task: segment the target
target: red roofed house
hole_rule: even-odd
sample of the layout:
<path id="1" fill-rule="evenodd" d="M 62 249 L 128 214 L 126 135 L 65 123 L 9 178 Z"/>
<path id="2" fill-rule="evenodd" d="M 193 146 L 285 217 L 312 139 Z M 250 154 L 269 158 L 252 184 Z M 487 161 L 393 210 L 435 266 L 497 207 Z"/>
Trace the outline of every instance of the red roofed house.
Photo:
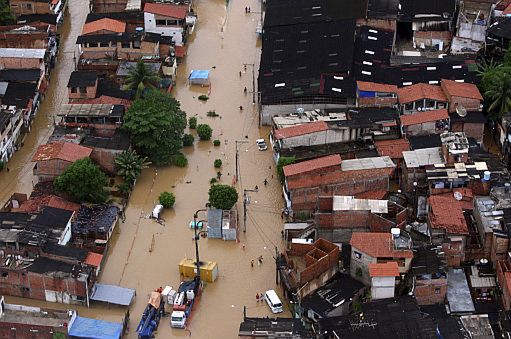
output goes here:
<path id="1" fill-rule="evenodd" d="M 451 267 L 458 267 L 465 256 L 466 237 L 470 234 L 461 205 L 452 195 L 433 195 L 428 198 L 429 210 L 427 219 L 431 238 L 433 244 L 441 244 L 446 258 L 447 265 Z"/>
<path id="2" fill-rule="evenodd" d="M 445 132 L 449 130 L 449 117 L 447 109 L 440 109 L 438 110 L 431 110 L 418 112 L 413 114 L 400 116 L 402 133 L 404 137 L 421 135 L 438 134 Z"/>
<path id="3" fill-rule="evenodd" d="M 101 265 L 103 260 L 103 255 L 101 254 L 90 251 L 88 253 L 84 263 L 85 264 L 94 268 L 96 277 L 98 276 L 101 269 Z"/>
<path id="4" fill-rule="evenodd" d="M 371 278 L 371 300 L 383 299 L 390 298 L 394 298 L 395 294 L 396 281 L 396 277 L 400 277 L 399 268 L 397 262 L 393 261 L 382 263 L 372 263 L 368 265 L 369 269 L 369 275 Z"/>
<path id="5" fill-rule="evenodd" d="M 403 160 L 403 151 L 410 151 L 410 142 L 406 139 L 393 139 L 391 140 L 375 140 L 374 145 L 377 151 L 380 156 L 389 156 L 396 164 L 398 169 L 400 168 Z"/>
<path id="6" fill-rule="evenodd" d="M 397 93 L 398 89 L 397 86 L 377 83 L 371 82 L 357 81 L 357 91 L 356 93 L 357 107 L 393 107 L 397 102 Z"/>
<path id="7" fill-rule="evenodd" d="M 67 167 L 77 160 L 91 156 L 92 150 L 93 149 L 72 143 L 62 142 L 54 142 L 51 143 L 40 145 L 37 150 L 32 159 L 32 161 L 36 163 L 33 170 L 34 175 L 38 176 L 39 181 L 51 181 L 64 172 Z"/>
<path id="8" fill-rule="evenodd" d="M 410 239 L 400 236 L 394 239 L 392 233 L 375 233 L 357 232 L 352 235 L 350 243 L 352 247 L 351 253 L 350 268 L 351 276 L 367 285 L 371 285 L 370 264 L 384 264 L 389 262 L 393 262 L 397 263 L 399 274 L 403 274 L 409 271 L 413 254 L 410 248 L 411 244 Z M 378 276 L 378 272 L 390 270 L 390 266 L 385 267 L 386 270 L 378 269 L 373 266 L 373 275 Z M 380 274 L 388 274 L 389 272 Z"/>
<path id="9" fill-rule="evenodd" d="M 403 87 L 398 89 L 398 98 L 401 112 L 404 114 L 411 114 L 420 111 L 429 110 L 446 109 L 448 106 L 448 99 L 440 86 L 421 83 Z"/>
<path id="10" fill-rule="evenodd" d="M 511 310 L 511 261 L 508 255 L 508 259 L 497 261 L 497 281 L 501 291 L 501 295 L 503 308 L 507 311 Z"/>
<path id="11" fill-rule="evenodd" d="M 126 23 L 121 21 L 108 18 L 103 18 L 98 20 L 89 22 L 84 24 L 82 31 L 82 35 L 95 34 L 93 35 L 106 34 L 124 33 L 126 30 Z"/>
<path id="12" fill-rule="evenodd" d="M 380 157 L 359 159 L 341 160 L 340 155 L 332 155 L 289 165 L 284 167 L 285 182 L 284 187 L 286 200 L 288 208 L 292 208 L 293 212 L 300 212 L 309 213 L 316 210 L 319 196 L 345 195 L 354 195 L 370 191 L 388 190 L 390 177 L 395 169 L 395 165 L 389 157 Z"/>
<path id="13" fill-rule="evenodd" d="M 339 142 L 343 140 L 336 140 L 336 130 L 329 130 L 329 127 L 327 123 L 323 121 L 316 121 L 308 123 L 295 125 L 288 127 L 281 128 L 273 130 L 274 149 L 277 150 L 288 149 L 303 146 L 309 146 L 322 145 L 335 142 Z"/>
<path id="14" fill-rule="evenodd" d="M 161 34 L 164 36 L 171 36 L 177 46 L 181 46 L 184 44 L 184 40 L 186 33 L 185 28 L 187 14 L 190 11 L 190 7 L 185 5 L 179 5 L 167 3 L 163 4 L 159 3 L 146 3 L 144 7 L 144 26 L 146 32 Z"/>

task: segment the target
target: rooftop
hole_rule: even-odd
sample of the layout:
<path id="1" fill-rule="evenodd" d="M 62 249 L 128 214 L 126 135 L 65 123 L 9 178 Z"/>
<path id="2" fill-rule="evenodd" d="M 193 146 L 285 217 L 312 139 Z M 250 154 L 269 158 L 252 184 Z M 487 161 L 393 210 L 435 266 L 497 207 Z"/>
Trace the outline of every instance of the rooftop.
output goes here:
<path id="1" fill-rule="evenodd" d="M 359 91 L 375 92 L 386 93 L 396 93 L 399 91 L 398 90 L 397 86 L 372 82 L 358 81 L 357 82 L 357 87 Z"/>
<path id="2" fill-rule="evenodd" d="M 135 68 L 137 64 L 137 62 L 124 61 L 121 61 L 117 69 L 116 75 L 120 77 L 125 77 L 129 75 L 130 70 Z M 146 68 L 147 68 L 151 71 L 157 74 L 160 70 L 162 63 L 160 62 L 145 62 L 144 64 Z"/>
<path id="3" fill-rule="evenodd" d="M 67 87 L 86 87 L 95 86 L 96 83 L 98 79 L 98 74 L 94 71 L 73 71 L 70 76 L 70 78 Z"/>
<path id="4" fill-rule="evenodd" d="M 417 84 L 404 87 L 398 89 L 398 99 L 401 104 L 408 103 L 423 99 L 429 99 L 444 102 L 448 101 L 441 87 L 441 86 L 422 83 Z"/>
<path id="5" fill-rule="evenodd" d="M 387 156 L 380 157 L 376 157 L 355 159 L 343 160 L 341 167 L 342 171 L 366 170 L 386 168 L 395 168 L 395 165 L 391 158 Z"/>
<path id="6" fill-rule="evenodd" d="M 87 104 L 77 103 L 75 104 L 65 104 L 61 105 L 57 116 L 74 116 L 81 117 L 79 116 L 94 117 L 102 117 L 119 116 L 119 110 L 114 107 L 119 105 L 105 104 Z M 120 110 L 123 111 L 123 109 Z"/>
<path id="7" fill-rule="evenodd" d="M 294 318 L 254 318 L 248 317 L 240 324 L 239 331 L 239 336 L 251 336 L 255 333 L 263 333 L 268 335 L 285 336 L 291 335 L 304 338 L 313 335 L 305 329 L 300 319 Z"/>
<path id="8" fill-rule="evenodd" d="M 21 83 L 14 82 L 10 82 L 7 87 L 7 89 L 2 99 L 2 104 L 10 106 L 15 106 L 21 109 L 28 108 L 29 101 L 34 98 L 37 92 L 37 83 L 31 83 L 19 82 Z"/>
<path id="9" fill-rule="evenodd" d="M 188 12 L 188 6 L 171 4 L 165 3 L 166 4 L 160 3 L 146 3 L 144 7 L 144 12 L 151 13 L 167 17 L 170 17 L 180 19 L 185 19 Z"/>
<path id="10" fill-rule="evenodd" d="M 278 139 L 282 139 L 299 136 L 314 133 L 328 130 L 329 128 L 327 123 L 323 121 L 317 121 L 296 125 L 289 127 L 281 128 L 275 131 L 275 137 Z"/>
<path id="11" fill-rule="evenodd" d="M 303 174 L 309 172 L 314 171 L 318 169 L 331 167 L 341 165 L 342 161 L 340 155 L 336 154 L 335 155 L 331 155 L 311 160 L 309 160 L 289 165 L 283 167 L 284 175 L 287 177 L 299 174 Z"/>
<path id="12" fill-rule="evenodd" d="M 369 273 L 370 277 L 397 277 L 401 274 L 399 274 L 399 270 L 397 262 L 393 261 L 388 261 L 390 262 L 382 263 L 372 263 L 368 265 Z"/>
<path id="13" fill-rule="evenodd" d="M 333 210 L 336 211 L 342 210 L 345 211 L 349 210 L 354 211 L 370 211 L 373 213 L 388 213 L 388 201 L 386 200 L 355 199 L 354 197 L 350 196 L 343 196 L 333 195 Z"/>
<path id="14" fill-rule="evenodd" d="M 84 35 L 96 32 L 103 30 L 112 32 L 121 33 L 125 32 L 126 28 L 126 23 L 121 21 L 108 18 L 103 18 L 98 20 L 90 22 L 84 24 L 82 32 L 83 36 Z"/>
<path id="15" fill-rule="evenodd" d="M 38 69 L 6 69 L 0 70 L 0 81 L 15 82 L 38 82 L 41 77 L 41 69 L 37 68 Z"/>
<path id="16" fill-rule="evenodd" d="M 86 235 L 90 233 L 108 233 L 114 226 L 118 216 L 119 208 L 112 205 L 98 205 L 88 206 L 82 205 L 72 224 L 72 229 L 73 233 Z"/>
<path id="17" fill-rule="evenodd" d="M 445 109 L 440 109 L 438 110 L 431 110 L 413 113 L 413 114 L 404 115 L 400 117 L 402 127 L 403 126 L 407 126 L 420 124 L 430 122 L 435 122 L 435 121 L 448 119 L 449 117 L 448 111 Z"/>
<path id="18" fill-rule="evenodd" d="M 433 195 L 428 198 L 428 202 L 430 207 L 430 212 L 429 216 L 431 227 L 438 229 L 444 229 L 447 234 L 469 234 L 467 224 L 463 212 L 459 203 L 454 197 L 448 196 Z"/>
<path id="19" fill-rule="evenodd" d="M 354 232 L 350 241 L 350 244 L 358 250 L 362 251 L 370 256 L 374 258 L 382 257 L 405 258 L 413 258 L 413 252 L 408 249 L 402 250 L 396 249 L 392 238 L 392 234 L 387 233 Z"/>
<path id="20" fill-rule="evenodd" d="M 122 105 L 128 108 L 131 106 L 132 101 L 128 99 L 115 97 L 105 95 L 101 95 L 98 97 L 90 99 L 86 99 L 80 100 L 80 104 L 101 104 L 118 105 Z"/>
<path id="21" fill-rule="evenodd" d="M 456 314 L 465 313 L 471 313 L 475 312 L 475 309 L 470 292 L 470 290 L 466 278 L 464 270 L 460 268 L 456 269 L 451 267 L 447 273 L 447 280 L 448 284 L 447 293 L 447 301 L 448 307 L 452 313 Z"/>
<path id="22" fill-rule="evenodd" d="M 103 255 L 101 254 L 96 253 L 92 252 L 88 252 L 88 253 L 85 259 L 84 263 L 91 266 L 96 267 L 100 267 L 100 265 L 103 259 Z"/>
<path id="23" fill-rule="evenodd" d="M 0 48 L 0 58 L 20 58 L 41 59 L 41 63 L 45 55 L 46 51 L 45 49 L 35 49 L 13 48 Z"/>
<path id="24" fill-rule="evenodd" d="M 452 80 L 442 79 L 442 85 L 447 95 L 467 98 L 481 100 L 482 102 L 483 98 L 478 88 L 475 84 L 454 81 Z"/>
<path id="25" fill-rule="evenodd" d="M 394 139 L 392 140 L 375 140 L 374 144 L 380 156 L 388 156 L 392 159 L 403 159 L 403 151 L 410 151 L 410 142 L 406 139 Z"/>
<path id="26" fill-rule="evenodd" d="M 444 277 L 445 264 L 442 263 L 439 257 L 438 252 L 435 245 L 429 245 L 431 246 L 421 247 L 414 249 L 414 255 L 411 266 L 411 270 L 414 275 L 418 277 L 425 275 L 429 275 L 433 278 Z"/>
<path id="27" fill-rule="evenodd" d="M 441 142 L 447 146 L 450 153 L 455 154 L 468 153 L 469 149 L 469 143 L 467 138 L 464 132 L 445 132 L 440 135 Z"/>
<path id="28" fill-rule="evenodd" d="M 114 150 L 129 150 L 131 143 L 128 135 L 117 130 L 116 131 L 113 136 L 109 137 L 96 136 L 92 135 L 86 135 L 82 141 L 81 145 L 92 148 L 98 148 Z"/>
<path id="29" fill-rule="evenodd" d="M 28 271 L 33 273 L 44 274 L 51 274 L 62 273 L 74 276 L 80 272 L 80 268 L 75 265 L 71 264 L 61 261 L 55 260 L 40 256 L 35 259 L 34 260 L 32 265 L 28 267 Z"/>
<path id="30" fill-rule="evenodd" d="M 441 164 L 445 163 L 441 155 L 441 149 L 438 147 L 434 147 L 432 148 L 424 148 L 418 149 L 411 151 L 403 151 L 403 157 L 407 168 L 417 168 L 422 167 L 428 165 Z"/>
<path id="31" fill-rule="evenodd" d="M 56 208 L 48 206 L 45 206 L 37 215 L 33 222 L 38 225 L 45 226 L 52 228 L 57 228 L 64 229 L 71 219 L 74 212 L 68 210 Z"/>
<path id="32" fill-rule="evenodd" d="M 17 211 L 21 212 L 36 213 L 40 211 L 44 206 L 48 206 L 56 208 L 63 209 L 71 211 L 76 211 L 80 208 L 80 204 L 73 203 L 54 195 L 41 195 L 39 196 L 31 197 L 27 200 L 21 203 L 20 207 Z"/>
<path id="33" fill-rule="evenodd" d="M 40 326 L 60 328 L 64 328 L 69 321 L 69 316 L 67 311 L 63 310 L 57 310 L 43 309 L 36 307 L 5 303 L 3 295 L 0 299 L 3 306 L 3 312 L 0 318 L 0 322 L 6 324 L 6 323 L 15 324 L 24 324 L 34 326 Z"/>
<path id="34" fill-rule="evenodd" d="M 53 160 L 58 159 L 66 161 L 71 162 L 84 158 L 89 157 L 92 152 L 92 149 L 78 145 L 73 143 L 63 142 L 55 142 L 51 143 L 45 144 L 39 146 L 36 152 L 32 158 L 33 162 L 42 161 Z"/>

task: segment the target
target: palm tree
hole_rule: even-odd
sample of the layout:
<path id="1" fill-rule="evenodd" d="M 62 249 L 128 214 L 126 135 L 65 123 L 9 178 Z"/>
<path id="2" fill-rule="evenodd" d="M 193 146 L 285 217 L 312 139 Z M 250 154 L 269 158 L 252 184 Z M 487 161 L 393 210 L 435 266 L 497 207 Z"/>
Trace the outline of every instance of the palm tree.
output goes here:
<path id="1" fill-rule="evenodd" d="M 126 90 L 136 90 L 136 98 L 140 98 L 146 87 L 155 88 L 158 83 L 159 83 L 160 79 L 142 60 L 139 60 L 136 65 L 129 70 L 128 74 L 124 88 Z"/>
<path id="2" fill-rule="evenodd" d="M 135 180 L 140 174 L 143 169 L 148 167 L 151 163 L 147 161 L 147 157 L 141 157 L 137 154 L 135 150 L 127 150 L 122 153 L 116 157 L 115 162 L 115 166 L 117 170 L 117 174 L 123 177 L 124 180 L 131 185 L 133 184 Z"/>
<path id="3" fill-rule="evenodd" d="M 488 111 L 494 118 L 498 118 L 503 114 L 511 111 L 511 75 L 505 74 L 489 89 L 484 93 L 486 99 L 489 105 L 488 107 Z"/>

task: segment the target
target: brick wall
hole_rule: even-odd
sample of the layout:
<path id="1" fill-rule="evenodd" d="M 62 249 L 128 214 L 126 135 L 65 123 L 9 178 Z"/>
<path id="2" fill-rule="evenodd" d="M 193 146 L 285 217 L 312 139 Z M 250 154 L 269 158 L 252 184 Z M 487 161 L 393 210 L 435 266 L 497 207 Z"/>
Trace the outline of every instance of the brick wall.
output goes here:
<path id="1" fill-rule="evenodd" d="M 29 58 L 0 58 L 0 68 L 13 69 L 21 69 L 40 68 L 44 67 L 44 63 L 43 59 Z"/>
<path id="2" fill-rule="evenodd" d="M 386 233 L 390 232 L 391 228 L 395 227 L 395 223 L 389 220 L 387 220 L 380 216 L 372 213 L 369 213 L 369 221 L 368 219 L 369 227 L 371 232 L 382 232 Z"/>
<path id="3" fill-rule="evenodd" d="M 102 168 L 102 169 L 111 174 L 116 174 L 115 165 L 115 159 L 123 150 L 111 150 L 99 148 L 94 148 L 90 156 L 92 160 Z"/>
<path id="4" fill-rule="evenodd" d="M 94 86 L 88 86 L 85 88 L 86 92 L 82 92 L 82 89 L 79 87 L 68 87 L 68 98 L 72 100 L 73 99 L 92 99 L 96 97 L 98 81 L 97 83 L 97 80 Z M 77 92 L 73 93 L 73 88 Z"/>
<path id="5" fill-rule="evenodd" d="M 449 102 L 449 112 L 451 113 L 456 112 L 456 106 L 460 104 L 469 111 L 481 111 L 480 105 L 481 101 L 477 99 L 473 99 L 454 96 L 451 96 Z"/>
<path id="6" fill-rule="evenodd" d="M 91 0 L 92 11 L 95 13 L 103 13 L 118 12 L 122 12 L 126 9 L 127 0 Z"/>
<path id="7" fill-rule="evenodd" d="M 24 15 L 29 14 L 53 14 L 50 8 L 49 2 L 34 1 L 26 0 L 10 0 L 9 2 L 11 10 L 16 16 Z M 30 5 L 30 8 L 27 6 Z"/>
<path id="8" fill-rule="evenodd" d="M 396 20 L 374 19 L 366 19 L 360 18 L 356 20 L 357 27 L 358 26 L 369 26 L 374 28 L 378 28 L 383 30 L 395 32 L 396 30 Z"/>
<path id="9" fill-rule="evenodd" d="M 447 290 L 447 278 L 436 279 L 416 280 L 414 294 L 416 298 L 418 305 L 430 305 L 442 303 L 444 302 Z"/>
<path id="10" fill-rule="evenodd" d="M 61 175 L 65 170 L 68 167 L 73 163 L 65 161 L 64 160 L 56 159 L 55 160 L 37 161 L 37 168 L 34 169 L 34 175 L 38 176 L 39 181 L 51 181 L 57 176 Z"/>
<path id="11" fill-rule="evenodd" d="M 511 263 L 507 260 L 504 260 L 497 262 L 497 282 L 500 287 L 502 292 L 501 297 L 504 310 L 511 310 L 511 292 L 510 287 L 507 283 L 505 273 L 511 271 Z"/>
<path id="12" fill-rule="evenodd" d="M 15 34 L 0 34 L 0 48 L 19 48 L 42 49 L 46 49 L 48 45 L 48 34 L 46 33 Z"/>
<path id="13" fill-rule="evenodd" d="M 358 107 L 393 107 L 393 105 L 397 104 L 397 97 L 391 98 L 379 97 L 381 98 L 373 97 L 374 98 L 368 97 L 358 97 L 357 99 L 357 103 Z"/>

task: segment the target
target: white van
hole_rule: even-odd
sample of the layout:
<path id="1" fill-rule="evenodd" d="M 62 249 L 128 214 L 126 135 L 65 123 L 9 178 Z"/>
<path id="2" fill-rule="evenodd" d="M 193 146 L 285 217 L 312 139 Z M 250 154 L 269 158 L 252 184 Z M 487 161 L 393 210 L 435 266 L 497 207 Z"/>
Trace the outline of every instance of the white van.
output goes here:
<path id="1" fill-rule="evenodd" d="M 283 309 L 282 304 L 279 298 L 274 290 L 269 290 L 265 292 L 265 299 L 266 301 L 273 313 L 279 313 L 283 312 Z"/>

